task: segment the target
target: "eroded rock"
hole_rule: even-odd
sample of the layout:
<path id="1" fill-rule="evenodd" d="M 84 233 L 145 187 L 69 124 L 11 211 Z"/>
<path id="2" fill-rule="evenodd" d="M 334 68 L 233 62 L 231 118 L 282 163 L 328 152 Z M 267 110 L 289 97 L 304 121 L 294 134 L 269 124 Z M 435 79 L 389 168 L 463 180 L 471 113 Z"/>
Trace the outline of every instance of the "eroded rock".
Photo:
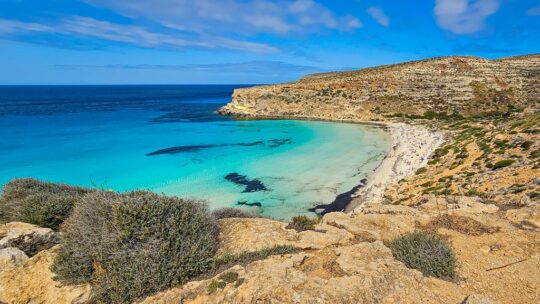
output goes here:
<path id="1" fill-rule="evenodd" d="M 28 260 L 28 256 L 24 252 L 17 248 L 11 247 L 0 249 L 0 272 L 9 269 L 13 268 L 22 264 L 27 260 Z"/>
<path id="2" fill-rule="evenodd" d="M 0 225 L 0 248 L 15 247 L 23 251 L 27 256 L 32 256 L 42 250 L 47 249 L 59 243 L 59 235 L 51 229 L 39 227 L 31 224 L 20 222 L 11 222 L 6 224 Z"/>
<path id="3" fill-rule="evenodd" d="M 57 253 L 58 246 L 42 251 L 26 261 L 19 266 L 5 271 L 0 272 L 0 302 L 11 303 L 24 303 L 41 304 L 52 303 L 56 304 L 71 303 L 87 303 L 90 298 L 90 285 L 85 285 L 69 286 L 54 280 L 54 274 L 50 269 L 51 266 Z"/>

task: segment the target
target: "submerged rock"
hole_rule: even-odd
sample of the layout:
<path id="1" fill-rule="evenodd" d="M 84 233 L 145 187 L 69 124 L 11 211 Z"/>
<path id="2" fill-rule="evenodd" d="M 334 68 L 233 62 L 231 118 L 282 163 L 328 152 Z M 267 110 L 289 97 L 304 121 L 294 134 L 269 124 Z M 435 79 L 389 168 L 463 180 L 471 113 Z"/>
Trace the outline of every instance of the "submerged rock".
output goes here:
<path id="1" fill-rule="evenodd" d="M 245 189 L 241 192 L 245 193 L 263 191 L 267 191 L 268 189 L 264 184 L 263 182 L 257 179 L 248 179 L 247 176 L 239 174 L 239 173 L 234 172 L 232 173 L 225 175 L 225 179 L 238 185 L 245 186 Z"/>

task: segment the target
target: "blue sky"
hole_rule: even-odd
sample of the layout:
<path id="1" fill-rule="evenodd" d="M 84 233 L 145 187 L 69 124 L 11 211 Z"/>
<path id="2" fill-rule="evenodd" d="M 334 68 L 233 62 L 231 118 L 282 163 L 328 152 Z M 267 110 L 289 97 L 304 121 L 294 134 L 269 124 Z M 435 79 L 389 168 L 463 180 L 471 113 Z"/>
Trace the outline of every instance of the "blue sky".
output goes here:
<path id="1" fill-rule="evenodd" d="M 446 55 L 472 55 L 491 58 L 540 52 L 540 0 L 336 0 L 332 1 L 312 0 L 276 1 L 262 0 L 0 0 L 0 84 L 113 84 L 270 83 L 290 81 L 309 73 L 357 68 Z"/>

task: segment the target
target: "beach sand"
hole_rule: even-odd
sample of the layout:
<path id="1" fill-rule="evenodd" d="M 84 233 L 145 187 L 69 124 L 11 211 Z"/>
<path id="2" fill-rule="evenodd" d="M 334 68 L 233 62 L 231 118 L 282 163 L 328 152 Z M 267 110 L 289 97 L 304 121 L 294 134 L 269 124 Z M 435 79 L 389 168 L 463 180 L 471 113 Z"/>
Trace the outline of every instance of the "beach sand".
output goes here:
<path id="1" fill-rule="evenodd" d="M 382 162 L 368 178 L 367 184 L 355 193 L 352 200 L 347 206 L 346 211 L 353 211 L 365 204 L 382 202 L 383 196 L 387 185 L 391 184 L 415 174 L 416 170 L 427 165 L 430 156 L 443 142 L 443 137 L 441 133 L 431 131 L 427 128 L 423 126 L 400 123 L 388 123 L 386 126 L 392 137 L 393 145 L 391 150 Z"/>

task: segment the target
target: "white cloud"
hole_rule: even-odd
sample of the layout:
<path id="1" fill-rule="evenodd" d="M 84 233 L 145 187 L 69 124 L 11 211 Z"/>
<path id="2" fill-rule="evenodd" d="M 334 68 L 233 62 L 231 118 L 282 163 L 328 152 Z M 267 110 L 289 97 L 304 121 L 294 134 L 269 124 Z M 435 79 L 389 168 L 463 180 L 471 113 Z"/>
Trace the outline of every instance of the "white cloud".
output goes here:
<path id="1" fill-rule="evenodd" d="M 456 34 L 471 34 L 477 32 L 483 28 L 485 24 L 485 19 L 489 16 L 497 12 L 500 6 L 500 0 L 436 0 L 436 5 L 434 9 L 434 12 L 437 19 L 437 24 L 442 28 Z"/>
<path id="2" fill-rule="evenodd" d="M 86 17 L 74 16 L 65 19 L 61 22 L 57 24 L 51 25 L 23 22 L 14 20 L 0 19 L 0 36 L 19 34 L 48 33 L 78 36 L 94 38 L 133 45 L 141 47 L 161 47 L 179 49 L 189 47 L 212 48 L 220 48 L 243 51 L 266 53 L 277 52 L 278 50 L 271 46 L 264 44 L 218 37 L 207 36 L 203 38 L 199 38 L 187 37 L 183 38 L 179 35 L 154 32 L 140 26 L 117 24 Z"/>
<path id="3" fill-rule="evenodd" d="M 143 18 L 157 22 L 168 27 L 201 33 L 210 33 L 214 35 L 227 35 L 231 34 L 250 35 L 265 33 L 285 35 L 292 33 L 304 33 L 314 32 L 324 29 L 347 31 L 357 28 L 362 23 L 357 18 L 350 16 L 338 16 L 325 6 L 313 0 L 278 1 L 262 0 L 168 0 L 138 1 L 126 0 L 84 0 L 96 6 L 105 7 L 131 18 Z"/>
<path id="4" fill-rule="evenodd" d="M 142 1 L 128 0 L 82 0 L 92 5 L 108 9 L 130 19 L 130 24 L 122 24 L 85 17 L 67 17 L 54 23 L 34 23 L 0 19 L 0 36 L 15 35 L 22 33 L 51 33 L 94 38 L 145 47 L 184 48 L 194 47 L 207 48 L 218 48 L 263 53 L 278 52 L 277 48 L 267 44 L 253 41 L 265 34 L 270 35 L 287 36 L 325 31 L 350 31 L 362 27 L 362 22 L 356 17 L 349 15 L 338 15 L 328 8 L 315 0 L 162 0 Z"/>
<path id="5" fill-rule="evenodd" d="M 238 73 L 261 74 L 286 74 L 288 73 L 299 74 L 325 71 L 317 67 L 293 64 L 280 61 L 248 61 L 250 62 L 229 63 L 207 64 L 195 64 L 173 65 L 138 64 L 132 65 L 117 64 L 105 65 L 57 65 L 57 67 L 68 68 L 77 68 L 120 69 L 153 70 L 175 70 L 187 72 L 200 72 L 223 73 Z"/>
<path id="6" fill-rule="evenodd" d="M 367 11 L 368 13 L 376 22 L 385 27 L 388 27 L 390 24 L 390 20 L 388 16 L 386 16 L 383 10 L 377 7 L 369 7 Z"/>
<path id="7" fill-rule="evenodd" d="M 363 26 L 362 22 L 356 18 L 350 18 L 348 22 L 348 27 L 352 29 L 354 29 L 359 28 Z"/>
<path id="8" fill-rule="evenodd" d="M 540 16 L 540 4 L 539 4 L 535 7 L 533 7 L 527 10 L 527 15 L 532 16 Z"/>

